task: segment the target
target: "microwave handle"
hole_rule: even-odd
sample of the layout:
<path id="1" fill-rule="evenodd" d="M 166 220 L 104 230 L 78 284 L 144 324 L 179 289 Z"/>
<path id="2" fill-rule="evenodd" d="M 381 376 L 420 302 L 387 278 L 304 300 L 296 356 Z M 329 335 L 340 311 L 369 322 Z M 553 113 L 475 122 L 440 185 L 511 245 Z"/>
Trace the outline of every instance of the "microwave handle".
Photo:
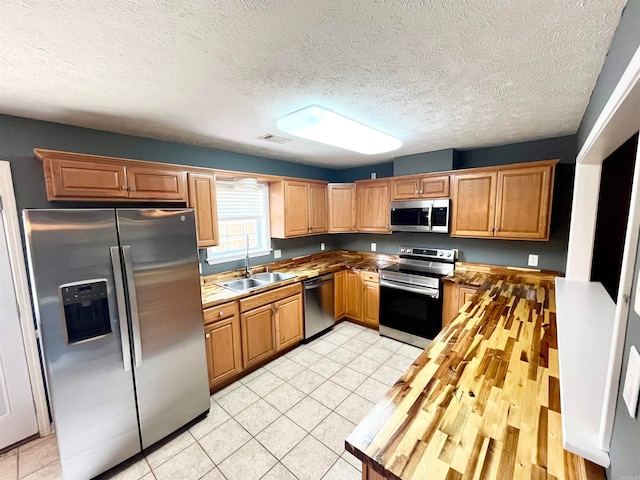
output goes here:
<path id="1" fill-rule="evenodd" d="M 432 225 L 432 212 L 433 206 L 431 203 L 428 208 L 428 229 L 431 230 L 432 230 L 433 226 Z"/>

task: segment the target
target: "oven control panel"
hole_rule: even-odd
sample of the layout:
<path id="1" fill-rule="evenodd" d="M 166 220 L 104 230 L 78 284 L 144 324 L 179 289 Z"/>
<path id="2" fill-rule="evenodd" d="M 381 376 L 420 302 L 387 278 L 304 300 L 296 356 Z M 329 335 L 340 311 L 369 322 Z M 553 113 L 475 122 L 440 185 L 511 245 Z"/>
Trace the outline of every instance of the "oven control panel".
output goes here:
<path id="1" fill-rule="evenodd" d="M 435 249 L 416 247 L 403 247 L 405 246 L 399 248 L 399 256 L 414 256 L 440 260 L 449 261 L 455 261 L 457 254 L 457 250 L 451 250 Z"/>

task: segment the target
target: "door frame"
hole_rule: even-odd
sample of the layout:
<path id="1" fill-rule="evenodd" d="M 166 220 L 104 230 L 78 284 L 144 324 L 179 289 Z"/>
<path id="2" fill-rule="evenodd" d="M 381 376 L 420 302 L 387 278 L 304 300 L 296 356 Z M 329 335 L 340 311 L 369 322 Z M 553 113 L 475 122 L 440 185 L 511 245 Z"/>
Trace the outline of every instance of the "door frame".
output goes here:
<path id="1" fill-rule="evenodd" d="M 577 156 L 566 270 L 566 279 L 581 282 L 590 282 L 591 268 L 594 244 L 602 164 L 605 159 L 640 129 L 640 119 L 637 114 L 640 109 L 640 47 L 631 59 L 618 83 L 600 114 Z M 604 402 L 598 435 L 601 449 L 608 453 L 612 434 L 624 349 L 624 343 L 630 307 L 631 292 L 640 231 L 640 146 L 636 152 L 635 168 L 618 293 L 613 321 L 613 336 L 609 350 L 607 376 L 605 380 Z"/>
<path id="2" fill-rule="evenodd" d="M 9 162 L 0 160 L 0 198 L 1 202 L 0 211 L 4 222 L 17 304 L 31 387 L 35 407 L 37 424 L 40 436 L 45 436 L 52 433 L 52 427 L 49 417 L 44 382 L 38 349 L 38 336 L 35 326 L 33 314 L 20 228 L 20 222 L 16 204 L 11 171 Z"/>

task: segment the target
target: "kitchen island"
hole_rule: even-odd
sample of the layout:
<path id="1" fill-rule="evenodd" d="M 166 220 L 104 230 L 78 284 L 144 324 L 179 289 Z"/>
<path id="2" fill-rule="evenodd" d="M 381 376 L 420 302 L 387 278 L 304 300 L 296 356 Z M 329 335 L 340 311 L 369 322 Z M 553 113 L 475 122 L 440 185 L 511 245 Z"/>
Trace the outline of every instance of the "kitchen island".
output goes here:
<path id="1" fill-rule="evenodd" d="M 604 479 L 604 469 L 563 449 L 562 436 L 554 282 L 553 275 L 515 272 L 472 274 L 462 271 L 448 281 L 465 282 L 472 276 L 478 291 L 373 409 L 346 440 L 346 449 L 363 462 L 363 479 L 414 479 L 503 478 Z"/>

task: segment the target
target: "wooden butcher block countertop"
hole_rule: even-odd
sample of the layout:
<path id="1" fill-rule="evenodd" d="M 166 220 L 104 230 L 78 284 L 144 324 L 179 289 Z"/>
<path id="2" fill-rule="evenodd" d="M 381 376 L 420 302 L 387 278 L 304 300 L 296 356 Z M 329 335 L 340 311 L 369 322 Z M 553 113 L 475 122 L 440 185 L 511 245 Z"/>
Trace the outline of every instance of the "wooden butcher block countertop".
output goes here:
<path id="1" fill-rule="evenodd" d="M 346 440 L 346 448 L 371 469 L 389 479 L 427 479 L 432 480 L 475 479 L 604 479 L 604 469 L 564 450 L 562 446 L 561 417 L 553 276 L 543 274 L 498 274 L 485 272 L 481 276 L 459 272 L 450 281 L 474 281 L 479 287 L 478 294 L 438 336 L 358 426 Z"/>
<path id="2" fill-rule="evenodd" d="M 219 304 L 301 281 L 327 273 L 334 272 L 347 268 L 362 270 L 375 271 L 397 262 L 397 256 L 391 255 L 346 251 L 341 250 L 328 252 L 275 262 L 265 265 L 261 265 L 252 269 L 254 273 L 262 273 L 268 266 L 270 271 L 294 274 L 295 278 L 275 284 L 271 284 L 259 289 L 248 292 L 238 293 L 215 284 L 244 276 L 244 270 L 237 270 L 210 275 L 203 278 L 201 287 L 203 308 L 211 307 Z"/>

